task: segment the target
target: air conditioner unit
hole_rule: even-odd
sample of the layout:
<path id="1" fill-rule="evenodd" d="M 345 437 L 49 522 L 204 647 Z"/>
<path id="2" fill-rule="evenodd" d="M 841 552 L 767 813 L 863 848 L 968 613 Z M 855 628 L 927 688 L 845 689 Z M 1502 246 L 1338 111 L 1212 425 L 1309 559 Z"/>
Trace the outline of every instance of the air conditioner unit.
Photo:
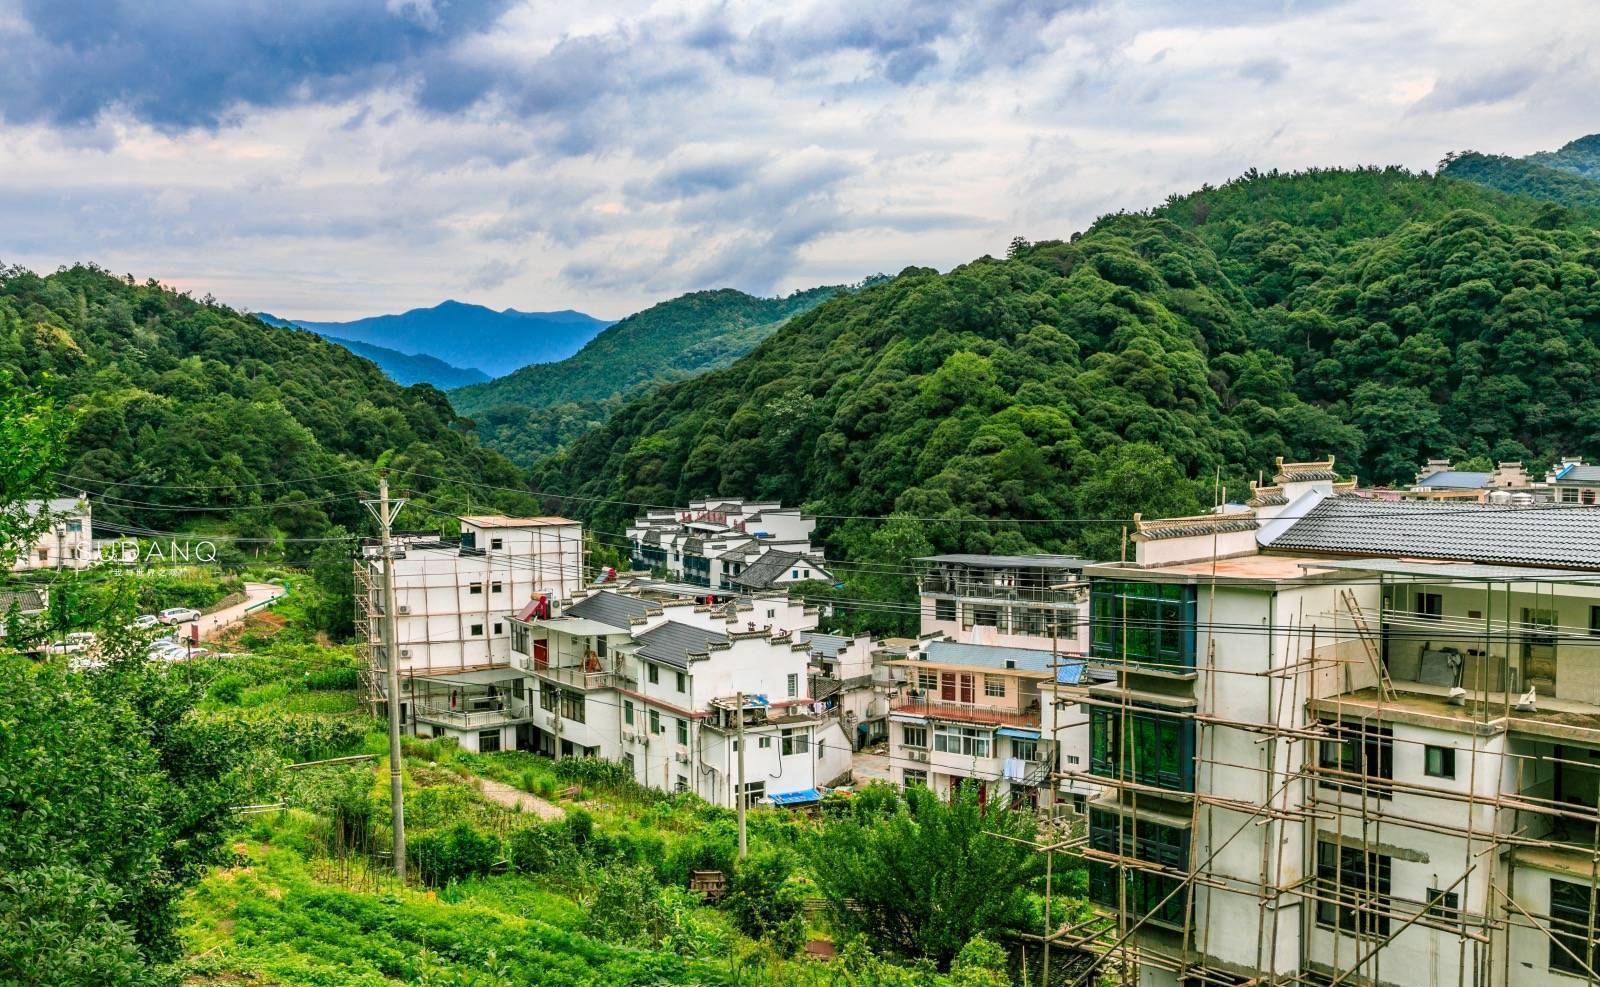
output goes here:
<path id="1" fill-rule="evenodd" d="M 928 751 L 912 749 L 907 752 L 907 756 L 909 760 L 927 763 L 929 759 Z"/>
<path id="2" fill-rule="evenodd" d="M 410 611 L 409 605 L 403 604 L 397 606 L 397 613 L 400 615 L 409 615 Z"/>
<path id="3" fill-rule="evenodd" d="M 412 653 L 411 649 L 403 648 L 398 651 L 401 660 L 412 658 Z"/>
<path id="4" fill-rule="evenodd" d="M 676 755 L 676 759 L 679 763 L 688 764 L 690 760 L 689 754 L 686 752 L 678 752 Z"/>

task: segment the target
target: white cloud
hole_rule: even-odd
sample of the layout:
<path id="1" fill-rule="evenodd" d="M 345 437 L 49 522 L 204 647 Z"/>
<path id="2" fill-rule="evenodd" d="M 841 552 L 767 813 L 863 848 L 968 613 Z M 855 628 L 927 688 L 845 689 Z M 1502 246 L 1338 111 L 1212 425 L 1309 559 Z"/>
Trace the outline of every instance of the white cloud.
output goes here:
<path id="1" fill-rule="evenodd" d="M 1204 17 L 1189 3 L 994 0 L 984 4 L 803 2 L 781 7 L 735 0 L 584 6 L 387 0 L 384 8 L 337 0 L 332 20 L 312 17 L 313 3 L 275 22 L 276 47 L 252 43 L 262 26 L 247 14 L 178 32 L 211 52 L 184 65 L 167 56 L 158 3 L 111 2 L 113 23 L 135 40 L 120 62 L 88 64 L 94 24 L 61 18 L 44 0 L 0 4 L 0 209 L 8 219 L 2 259 L 46 269 L 80 259 L 209 291 L 234 304 L 308 318 L 354 316 L 430 304 L 459 290 L 493 307 L 578 308 L 613 318 L 678 292 L 722 285 L 777 292 L 917 265 L 946 267 L 1004 249 L 1011 236 L 1065 237 L 1108 210 L 1140 208 L 1247 169 L 1397 163 L 1424 169 L 1457 148 L 1527 154 L 1595 129 L 1590 97 L 1600 76 L 1600 24 L 1586 0 L 1557 0 L 1534 7 L 1436 0 L 1206 5 Z M 93 69 L 82 85 L 50 87 L 81 64 Z"/>

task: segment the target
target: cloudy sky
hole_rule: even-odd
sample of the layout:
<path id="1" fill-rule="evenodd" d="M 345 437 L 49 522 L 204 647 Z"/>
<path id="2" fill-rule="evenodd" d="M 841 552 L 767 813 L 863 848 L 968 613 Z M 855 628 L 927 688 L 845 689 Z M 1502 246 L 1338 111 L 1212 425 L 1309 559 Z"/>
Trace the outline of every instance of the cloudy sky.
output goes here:
<path id="1" fill-rule="evenodd" d="M 1109 210 L 1138 208 L 1247 169 L 1390 163 L 1426 169 L 1454 148 L 1525 154 L 1600 129 L 1600 7 L 1591 0 L 1362 0 L 1314 2 L 1075 0 L 610 3 L 512 0 L 0 0 L 0 261 L 45 270 L 79 259 L 215 295 L 233 305 L 305 318 L 345 318 L 430 304 L 449 297 L 527 309 L 576 308 L 612 319 L 683 291 L 724 285 L 769 294 L 922 264 L 945 268 L 1004 248 L 1011 237 L 1062 238 Z"/>

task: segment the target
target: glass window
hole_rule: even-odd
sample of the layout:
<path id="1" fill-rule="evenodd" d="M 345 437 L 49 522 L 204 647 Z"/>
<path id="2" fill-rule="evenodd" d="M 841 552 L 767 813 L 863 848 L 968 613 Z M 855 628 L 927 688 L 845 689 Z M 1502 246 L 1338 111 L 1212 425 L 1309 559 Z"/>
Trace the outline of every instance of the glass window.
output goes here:
<path id="1" fill-rule="evenodd" d="M 633 725 L 635 722 L 635 708 L 634 703 L 630 700 L 625 700 L 623 705 L 624 721 L 626 725 Z"/>
<path id="2" fill-rule="evenodd" d="M 677 740 L 680 745 L 688 746 L 689 740 L 689 722 L 685 719 L 679 718 L 677 721 Z"/>
<path id="3" fill-rule="evenodd" d="M 675 674 L 675 683 L 676 691 L 681 693 L 686 691 L 686 676 L 680 671 Z"/>
<path id="4" fill-rule="evenodd" d="M 793 754 L 806 753 L 809 749 L 809 731 L 802 729 L 786 729 L 781 731 L 781 755 L 786 756 Z"/>
<path id="5" fill-rule="evenodd" d="M 1425 759 L 1425 774 L 1432 777 L 1455 778 L 1455 748 L 1427 745 L 1424 749 Z"/>
<path id="6" fill-rule="evenodd" d="M 1391 857 L 1329 842 L 1317 841 L 1317 877 L 1321 898 L 1316 905 L 1316 920 L 1320 925 L 1365 936 L 1389 936 L 1390 927 L 1388 912 L 1391 877 Z"/>
<path id="7" fill-rule="evenodd" d="M 935 672 L 919 669 L 917 672 L 917 687 L 926 694 L 936 692 L 938 688 L 938 676 Z"/>
<path id="8" fill-rule="evenodd" d="M 491 582 L 491 592 L 497 594 L 503 592 L 503 583 L 499 580 Z"/>
<path id="9" fill-rule="evenodd" d="M 495 622 L 492 627 L 494 635 L 499 635 L 503 633 L 503 624 L 499 622 Z"/>
<path id="10" fill-rule="evenodd" d="M 789 673 L 786 678 L 787 696 L 793 698 L 799 696 L 798 685 L 798 679 L 799 677 L 797 673 Z"/>
<path id="11" fill-rule="evenodd" d="M 1430 903 L 1426 911 L 1430 916 L 1452 920 L 1458 919 L 1460 915 L 1459 904 L 1459 896 L 1457 892 L 1442 892 L 1437 889 L 1431 888 L 1427 891 L 1426 901 Z"/>
<path id="12" fill-rule="evenodd" d="M 956 610 L 954 600 L 939 599 L 935 601 L 935 619 L 941 621 L 954 621 L 956 618 Z"/>
<path id="13" fill-rule="evenodd" d="M 992 739 L 989 732 L 974 728 L 950 726 L 937 726 L 934 735 L 934 751 L 972 757 L 990 757 Z"/>
<path id="14" fill-rule="evenodd" d="M 647 663 L 647 677 L 650 684 L 659 684 L 659 667 L 652 663 Z"/>
<path id="15" fill-rule="evenodd" d="M 651 709 L 649 712 L 649 723 L 650 733 L 659 735 L 663 732 L 660 720 L 660 714 L 658 710 Z"/>
<path id="16" fill-rule="evenodd" d="M 1174 584 L 1095 581 L 1091 589 L 1091 650 L 1095 657 L 1110 661 L 1123 661 L 1178 670 L 1190 669 L 1194 667 L 1196 587 Z"/>
<path id="17" fill-rule="evenodd" d="M 1549 969 L 1585 976 L 1584 964 L 1592 968 L 1600 961 L 1600 944 L 1589 941 L 1587 932 L 1593 907 L 1595 889 L 1586 885 L 1555 879 L 1550 879 L 1550 913 L 1551 935 L 1549 950 Z"/>
<path id="18" fill-rule="evenodd" d="M 923 749 L 927 748 L 927 728 L 924 726 L 902 725 L 903 746 L 914 748 Z"/>
<path id="19" fill-rule="evenodd" d="M 1135 781 L 1139 783 L 1179 791 L 1194 791 L 1193 756 L 1194 733 L 1192 721 L 1143 709 L 1133 709 L 1124 724 L 1121 710 L 1108 708 L 1090 708 L 1090 770 L 1092 774 Z"/>
<path id="20" fill-rule="evenodd" d="M 559 689 L 548 683 L 543 683 L 540 692 L 540 705 L 543 710 L 551 712 L 557 711 L 559 704 Z"/>
<path id="21" fill-rule="evenodd" d="M 569 690 L 561 690 L 561 717 L 580 723 L 586 722 L 586 704 L 584 695 L 580 692 Z"/>
<path id="22" fill-rule="evenodd" d="M 1033 761 L 1038 759 L 1038 740 L 1013 738 L 1011 742 L 1012 757 L 1022 760 Z"/>
<path id="23" fill-rule="evenodd" d="M 1007 693 L 1007 680 L 1004 676 L 984 675 L 984 693 L 986 697 L 1004 698 Z"/>
<path id="24" fill-rule="evenodd" d="M 904 769 L 902 773 L 903 781 L 903 785 L 907 786 L 916 785 L 926 787 L 928 775 L 926 770 L 916 769 Z"/>
<path id="25" fill-rule="evenodd" d="M 482 636 L 484 632 L 484 625 L 480 623 L 470 624 L 469 636 Z"/>
<path id="26" fill-rule="evenodd" d="M 482 753 L 489 753 L 501 751 L 501 736 L 499 730 L 481 731 L 478 735 L 478 750 Z"/>
<path id="27" fill-rule="evenodd" d="M 469 595 L 482 595 L 483 591 L 483 584 L 480 582 L 476 582 L 469 584 Z"/>
<path id="28" fill-rule="evenodd" d="M 772 745 L 772 738 L 769 736 L 762 736 L 758 738 L 758 749 L 770 749 Z"/>
<path id="29" fill-rule="evenodd" d="M 502 550 L 504 545 L 503 538 L 492 538 L 490 544 L 491 550 L 497 551 Z"/>

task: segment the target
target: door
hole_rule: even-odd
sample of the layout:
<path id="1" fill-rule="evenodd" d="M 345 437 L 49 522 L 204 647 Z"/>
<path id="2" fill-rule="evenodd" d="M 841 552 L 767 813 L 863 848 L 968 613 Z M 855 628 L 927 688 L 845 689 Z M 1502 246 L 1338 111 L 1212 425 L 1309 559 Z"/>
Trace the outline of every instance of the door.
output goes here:
<path id="1" fill-rule="evenodd" d="M 940 672 L 940 700 L 953 703 L 957 698 L 956 674 L 951 672 Z"/>
<path id="2" fill-rule="evenodd" d="M 1523 607 L 1521 611 L 1521 653 L 1524 684 L 1540 684 L 1553 689 L 1556 683 L 1555 637 L 1554 633 L 1555 613 L 1549 609 Z"/>
<path id="3" fill-rule="evenodd" d="M 536 639 L 533 643 L 533 660 L 535 668 L 547 668 L 549 663 L 548 655 L 549 649 L 549 643 L 547 639 Z"/>
<path id="4" fill-rule="evenodd" d="M 971 674 L 960 674 L 959 679 L 959 702 L 970 704 L 975 702 L 975 676 Z"/>

